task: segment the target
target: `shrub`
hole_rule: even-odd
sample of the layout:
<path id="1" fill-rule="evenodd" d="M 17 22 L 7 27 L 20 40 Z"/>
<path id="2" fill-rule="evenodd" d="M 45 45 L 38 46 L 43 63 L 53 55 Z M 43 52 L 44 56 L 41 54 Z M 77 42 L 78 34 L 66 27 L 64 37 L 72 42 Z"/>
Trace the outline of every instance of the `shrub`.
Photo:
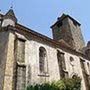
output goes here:
<path id="1" fill-rule="evenodd" d="M 74 77 L 76 78 L 72 78 L 62 79 L 58 81 L 54 81 L 51 83 L 46 83 L 33 85 L 28 86 L 26 90 L 80 90 L 81 86 L 81 79 L 78 77 Z"/>

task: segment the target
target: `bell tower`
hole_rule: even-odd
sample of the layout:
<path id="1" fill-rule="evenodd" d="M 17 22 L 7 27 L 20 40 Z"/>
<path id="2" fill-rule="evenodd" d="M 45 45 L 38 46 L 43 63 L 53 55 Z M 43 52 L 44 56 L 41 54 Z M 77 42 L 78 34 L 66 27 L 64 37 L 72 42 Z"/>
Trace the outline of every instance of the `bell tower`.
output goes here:
<path id="1" fill-rule="evenodd" d="M 74 49 L 78 50 L 83 48 L 85 45 L 83 37 L 81 32 L 80 25 L 82 25 L 70 16 L 65 14 L 62 15 L 62 16 L 57 19 L 56 23 L 51 26 L 53 35 L 53 39 L 59 41 L 62 39 L 69 45 Z"/>

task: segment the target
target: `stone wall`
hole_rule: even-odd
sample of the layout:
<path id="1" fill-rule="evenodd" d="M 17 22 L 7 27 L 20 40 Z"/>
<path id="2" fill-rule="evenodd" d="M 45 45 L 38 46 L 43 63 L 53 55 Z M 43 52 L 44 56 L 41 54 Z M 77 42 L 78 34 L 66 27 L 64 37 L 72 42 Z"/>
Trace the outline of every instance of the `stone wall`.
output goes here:
<path id="1" fill-rule="evenodd" d="M 8 40 L 9 32 L 7 31 L 1 31 L 0 29 L 0 90 L 3 90 L 4 80 L 5 70 L 6 64 L 7 54 Z"/>
<path id="2" fill-rule="evenodd" d="M 25 57 L 26 73 L 26 81 L 27 85 L 36 83 L 40 83 L 49 81 L 58 80 L 61 78 L 60 76 L 58 64 L 57 55 L 57 50 L 59 50 L 59 51 L 64 53 L 66 67 L 66 71 L 68 72 L 69 77 L 73 77 L 73 75 L 76 75 L 81 77 L 82 81 L 82 90 L 86 90 L 85 85 L 85 83 L 82 71 L 80 64 L 80 58 L 83 58 L 77 54 L 70 52 L 70 51 L 59 48 L 57 48 L 52 45 L 51 44 L 39 39 L 38 37 L 38 39 L 32 36 L 31 36 L 27 38 L 26 37 L 25 48 Z M 48 74 L 45 75 L 47 76 L 42 76 L 44 75 L 40 74 L 39 67 L 39 47 L 41 47 L 41 46 L 45 48 L 47 53 L 48 67 Z M 73 57 L 74 61 L 72 62 L 74 63 L 73 66 L 74 64 L 73 68 L 70 61 L 70 57 Z M 89 61 L 84 58 L 83 59 L 86 61 Z"/>
<path id="3" fill-rule="evenodd" d="M 84 46 L 85 48 L 85 44 L 82 34 L 80 27 L 81 26 L 75 25 L 74 25 L 73 21 L 69 19 L 68 18 L 69 25 L 70 23 L 70 28 L 72 35 L 75 45 L 75 49 L 78 50 L 83 48 Z"/>
<path id="4" fill-rule="evenodd" d="M 26 75 L 26 85 L 37 83 L 40 83 L 50 81 L 50 82 L 54 80 L 59 80 L 61 78 L 60 75 L 58 63 L 57 56 L 57 50 L 58 50 L 63 53 L 64 53 L 66 69 L 65 71 L 67 71 L 70 78 L 71 77 L 74 75 L 77 75 L 81 77 L 82 81 L 82 90 L 86 90 L 85 85 L 85 83 L 82 71 L 80 64 L 80 58 L 82 58 L 81 56 L 77 55 L 76 54 L 71 52 L 67 50 L 61 49 L 63 48 L 58 48 L 54 46 L 49 42 L 43 40 L 39 38 L 38 39 L 35 37 L 29 34 L 31 36 L 27 36 L 29 35 L 25 33 L 23 34 L 21 34 L 17 32 L 17 36 L 18 38 L 22 38 L 25 39 L 25 62 L 24 64 L 26 68 L 26 71 L 23 72 L 27 74 L 23 74 Z M 0 69 L 2 72 L 0 75 L 1 78 L 0 79 L 1 80 L 0 83 L 1 83 L 0 85 L 4 84 L 3 89 L 2 88 L 2 86 L 1 85 L 0 90 L 2 90 L 7 90 L 7 87 L 10 90 L 14 90 L 13 87 L 14 82 L 13 81 L 14 73 L 14 69 L 15 63 L 14 65 L 15 55 L 15 51 L 14 53 L 15 47 L 14 43 L 15 37 L 16 36 L 13 32 L 13 31 L 6 31 L 8 32 L 7 34 L 5 30 L 5 32 L 1 32 L 0 35 L 0 42 L 2 43 L 1 46 L 0 51 L 2 54 L 1 56 L 0 54 L 0 61 L 2 58 L 3 62 L 4 68 L 0 68 Z M 46 49 L 47 55 L 48 69 L 48 73 L 47 73 L 44 75 L 41 74 L 39 70 L 39 49 L 40 47 L 44 47 Z M 86 65 L 85 63 L 86 67 L 86 70 L 89 71 L 88 69 L 87 62 L 90 64 L 90 62 L 84 58 L 83 58 L 86 62 L 85 61 Z M 70 60 L 70 57 L 73 57 L 74 60 L 73 63 Z M 6 45 L 7 49 L 4 48 L 4 44 Z M 2 51 L 4 50 L 5 51 L 4 53 L 1 52 Z M 5 56 L 5 52 L 6 53 L 7 57 Z M 4 55 L 5 57 L 1 57 Z M 73 64 L 73 68 L 72 65 L 72 63 Z M 8 46 L 7 44 L 8 41 Z M 22 78 L 18 79 L 19 80 Z M 7 51 L 7 54 L 6 52 Z M 89 73 L 90 75 L 90 72 Z"/>
<path id="5" fill-rule="evenodd" d="M 4 83 L 3 90 L 8 90 L 6 89 L 10 90 L 13 90 L 13 74 L 14 70 L 13 72 L 14 68 L 14 64 L 15 66 L 14 62 L 15 58 L 14 60 L 14 42 L 15 36 L 12 32 L 8 30 L 9 34 L 8 39 L 8 47 L 7 52 L 6 65 L 5 63 L 6 67 L 5 65 L 5 70 Z"/>
<path id="6" fill-rule="evenodd" d="M 9 19 L 4 19 L 2 23 L 2 27 L 7 27 L 8 25 L 15 26 L 15 22 L 13 20 Z"/>
<path id="7" fill-rule="evenodd" d="M 81 90 L 86 90 L 85 83 L 82 71 L 80 63 L 80 58 L 83 58 L 78 55 L 70 54 L 69 52 L 65 52 L 64 50 L 65 55 L 65 59 L 66 67 L 67 70 L 65 71 L 68 71 L 69 75 L 70 79 L 71 78 L 75 75 L 80 77 L 82 79 L 82 83 L 81 81 L 82 85 L 81 84 L 82 88 Z M 73 59 L 73 61 L 70 60 L 70 57 L 74 58 Z M 84 60 L 86 60 L 85 58 Z M 87 61 L 88 61 L 88 60 L 87 59 Z"/>
<path id="8" fill-rule="evenodd" d="M 30 76 L 31 78 L 29 79 L 31 84 L 36 83 L 40 83 L 44 81 L 45 82 L 44 80 L 48 81 L 59 80 L 61 77 L 60 76 L 58 64 L 57 55 L 57 49 L 44 43 L 45 42 L 41 42 L 35 41 L 35 39 L 28 41 L 26 41 L 26 47 L 25 51 L 26 51 L 25 55 L 26 65 L 28 65 L 29 66 L 30 64 L 30 69 L 31 73 L 30 73 L 31 75 Z M 67 73 L 68 71 L 69 77 L 73 77 L 73 75 L 77 75 L 77 76 L 81 77 L 82 81 L 82 90 L 86 90 L 85 83 L 82 71 L 80 64 L 80 58 L 82 58 L 82 57 L 78 55 L 72 54 L 66 51 L 63 51 L 63 50 L 59 48 L 58 50 L 64 53 L 66 67 L 66 71 Z M 46 49 L 47 53 L 48 65 L 48 75 L 45 76 L 47 77 L 42 77 L 44 76 L 40 75 L 39 68 L 39 47 L 40 47 L 42 46 Z M 73 68 L 71 64 L 72 62 L 70 62 L 70 57 L 73 57 L 74 61 L 73 60 Z M 83 59 L 87 62 L 85 63 L 89 62 L 90 63 L 89 61 L 84 58 Z M 88 70 L 86 67 L 87 71 L 88 71 Z M 27 75 L 28 77 L 28 72 Z"/>
<path id="9" fill-rule="evenodd" d="M 36 83 L 40 83 L 44 81 L 50 81 L 56 80 L 60 79 L 58 66 L 57 57 L 57 50 L 56 52 L 55 48 L 53 48 L 45 44 L 41 43 L 40 43 L 36 41 L 30 40 L 32 41 L 26 41 L 26 45 L 25 49 L 26 47 L 25 51 L 26 51 L 25 55 L 26 65 L 31 67 L 30 68 L 29 70 L 31 71 L 30 75 L 31 73 L 30 77 L 31 76 L 30 80 L 31 82 L 30 81 L 31 84 Z M 45 75 L 47 76 L 44 76 L 40 73 L 39 68 L 39 49 L 41 46 L 45 48 L 47 52 L 47 56 L 48 66 L 48 74 Z M 41 81 L 42 79 L 43 81 Z"/>

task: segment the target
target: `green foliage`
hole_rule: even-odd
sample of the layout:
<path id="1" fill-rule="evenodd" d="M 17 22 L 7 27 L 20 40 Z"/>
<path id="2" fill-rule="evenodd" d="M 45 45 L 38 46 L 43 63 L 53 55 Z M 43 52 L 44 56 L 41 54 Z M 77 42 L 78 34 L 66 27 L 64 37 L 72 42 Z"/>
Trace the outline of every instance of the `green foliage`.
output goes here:
<path id="1" fill-rule="evenodd" d="M 71 78 L 63 79 L 58 81 L 54 81 L 51 83 L 46 83 L 33 85 L 28 86 L 26 90 L 80 90 L 81 86 L 81 79 L 78 77 L 74 77 L 76 78 Z"/>

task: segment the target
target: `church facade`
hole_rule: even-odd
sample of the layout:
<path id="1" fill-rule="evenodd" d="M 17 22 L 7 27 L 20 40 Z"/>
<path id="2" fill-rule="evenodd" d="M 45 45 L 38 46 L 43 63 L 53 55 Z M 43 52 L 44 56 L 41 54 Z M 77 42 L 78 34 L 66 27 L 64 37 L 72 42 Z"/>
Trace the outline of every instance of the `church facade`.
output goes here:
<path id="1" fill-rule="evenodd" d="M 89 41 L 86 47 L 85 45 L 81 31 L 80 27 L 80 23 L 78 22 L 70 16 L 68 15 L 63 14 L 62 16 L 57 19 L 56 23 L 51 26 L 52 29 L 53 39 L 50 38 L 32 30 L 22 25 L 17 22 L 17 19 L 12 9 L 11 9 L 4 15 L 0 14 L 0 90 L 24 90 L 27 85 L 39 83 L 50 82 L 56 80 L 56 81 L 61 79 L 62 78 L 68 78 L 68 77 L 72 78 L 75 76 L 77 76 L 81 78 L 81 90 L 90 90 L 90 43 Z"/>

